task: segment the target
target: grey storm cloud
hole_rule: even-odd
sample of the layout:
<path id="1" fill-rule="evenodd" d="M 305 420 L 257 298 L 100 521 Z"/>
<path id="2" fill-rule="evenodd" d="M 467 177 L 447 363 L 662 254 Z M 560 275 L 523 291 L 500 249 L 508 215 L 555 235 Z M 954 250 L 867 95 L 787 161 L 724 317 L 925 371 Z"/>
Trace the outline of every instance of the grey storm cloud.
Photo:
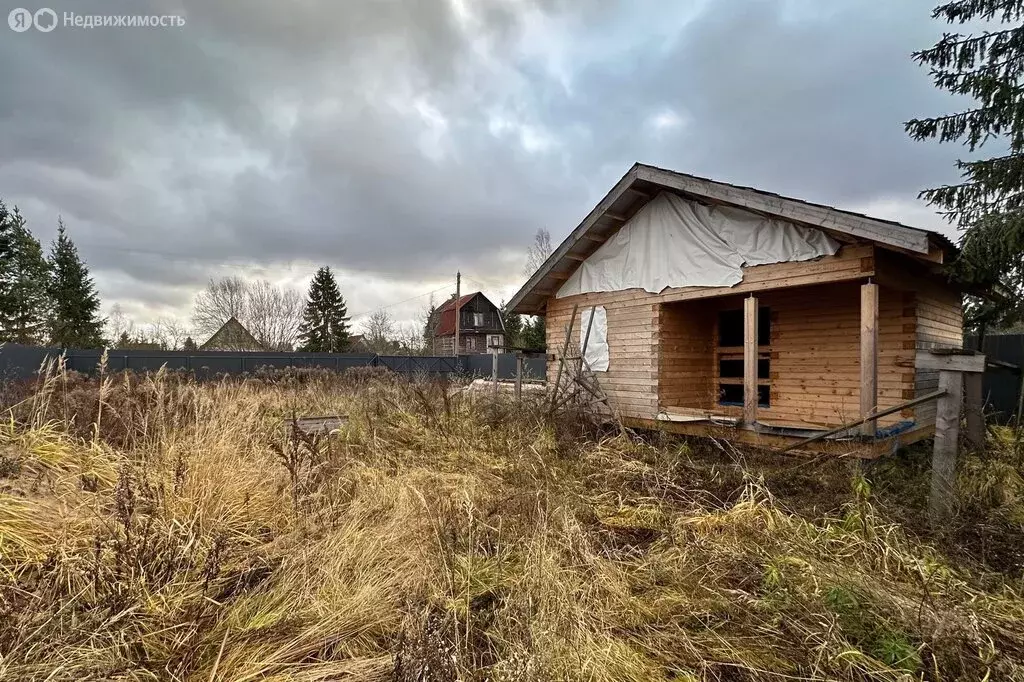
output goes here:
<path id="1" fill-rule="evenodd" d="M 923 3 L 744 0 L 684 3 L 533 0 L 398 0 L 334 2 L 225 1 L 109 2 L 61 0 L 47 3 L 61 14 L 182 14 L 187 25 L 176 29 L 73 29 L 0 35 L 0 197 L 20 206 L 39 235 L 49 236 L 60 212 L 109 298 L 163 307 L 182 306 L 217 267 L 247 271 L 291 263 L 329 264 L 352 276 L 399 283 L 402 293 L 461 268 L 497 283 L 518 284 L 525 248 L 540 226 L 561 239 L 634 160 L 639 160 L 852 207 L 891 197 L 911 204 L 919 188 L 951 179 L 956 150 L 910 142 L 902 132 L 902 120 L 952 107 L 908 57 L 942 32 Z M 28 0 L 0 0 L 4 16 L 15 5 L 29 7 Z M 366 303 L 379 304 L 388 297 L 379 292 Z"/>

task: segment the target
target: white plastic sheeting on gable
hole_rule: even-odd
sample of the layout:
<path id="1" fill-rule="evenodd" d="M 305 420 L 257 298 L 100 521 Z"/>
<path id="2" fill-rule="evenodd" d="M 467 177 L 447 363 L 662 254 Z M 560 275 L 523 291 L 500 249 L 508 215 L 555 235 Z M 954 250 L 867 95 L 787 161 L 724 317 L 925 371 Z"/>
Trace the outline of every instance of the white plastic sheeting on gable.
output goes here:
<path id="1" fill-rule="evenodd" d="M 606 309 L 602 306 L 596 306 L 593 313 L 593 324 L 590 326 L 591 309 L 584 310 L 581 320 L 581 345 L 585 338 L 587 342 L 584 359 L 591 370 L 603 372 L 607 371 L 609 366 L 609 349 L 607 339 L 607 322 Z M 587 335 L 588 325 L 590 329 L 589 339 Z"/>
<path id="2" fill-rule="evenodd" d="M 706 286 L 713 287 L 731 287 L 742 281 L 742 266 L 808 260 L 836 253 L 841 245 L 821 231 L 758 215 L 741 209 L 705 206 L 663 191 L 643 207 L 614 235 L 585 260 L 557 292 L 558 298 L 584 293 L 641 288 L 651 293 L 659 293 L 668 287 Z"/>

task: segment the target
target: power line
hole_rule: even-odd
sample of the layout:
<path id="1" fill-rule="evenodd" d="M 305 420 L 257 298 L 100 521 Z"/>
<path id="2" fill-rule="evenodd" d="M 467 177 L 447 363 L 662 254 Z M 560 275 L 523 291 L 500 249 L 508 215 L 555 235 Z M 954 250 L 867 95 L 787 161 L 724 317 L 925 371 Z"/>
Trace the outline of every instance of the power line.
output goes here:
<path id="1" fill-rule="evenodd" d="M 393 303 L 375 307 L 362 312 L 350 315 L 350 319 L 354 319 L 361 316 L 372 313 L 378 310 L 390 308 L 419 299 L 434 293 L 445 290 L 450 288 L 450 285 L 445 285 L 434 290 Z"/>

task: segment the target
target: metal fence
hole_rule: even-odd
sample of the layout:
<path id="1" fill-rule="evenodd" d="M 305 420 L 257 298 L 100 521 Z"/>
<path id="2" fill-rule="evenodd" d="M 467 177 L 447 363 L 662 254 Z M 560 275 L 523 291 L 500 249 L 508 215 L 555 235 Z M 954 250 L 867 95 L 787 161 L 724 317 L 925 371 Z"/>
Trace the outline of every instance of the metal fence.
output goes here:
<path id="1" fill-rule="evenodd" d="M 491 376 L 493 359 L 490 355 L 438 356 L 396 356 L 314 353 L 290 353 L 202 351 L 107 350 L 107 367 L 108 371 L 129 370 L 136 372 L 155 371 L 165 366 L 169 369 L 190 371 L 201 377 L 218 375 L 251 373 L 261 369 L 320 368 L 341 371 L 356 367 L 384 367 L 399 373 L 474 376 Z M 47 357 L 58 357 L 63 351 L 68 369 L 85 373 L 97 372 L 103 350 L 60 349 L 24 346 L 7 343 L 0 346 L 0 379 L 23 379 L 33 377 Z M 545 357 L 524 357 L 524 379 L 541 379 L 545 377 Z M 499 379 L 513 379 L 515 374 L 515 359 L 513 354 L 501 354 L 499 358 Z"/>
<path id="2" fill-rule="evenodd" d="M 1005 422 L 1013 416 L 1017 407 L 1021 389 L 1021 375 L 1010 369 L 990 369 L 984 374 L 983 385 L 983 393 L 986 404 L 986 411 L 992 414 L 997 421 Z M 1019 368 L 1024 367 L 1024 334 L 1001 334 L 985 336 L 983 351 L 988 358 L 1012 364 Z M 965 340 L 965 348 L 977 348 L 976 338 L 968 336 Z"/>

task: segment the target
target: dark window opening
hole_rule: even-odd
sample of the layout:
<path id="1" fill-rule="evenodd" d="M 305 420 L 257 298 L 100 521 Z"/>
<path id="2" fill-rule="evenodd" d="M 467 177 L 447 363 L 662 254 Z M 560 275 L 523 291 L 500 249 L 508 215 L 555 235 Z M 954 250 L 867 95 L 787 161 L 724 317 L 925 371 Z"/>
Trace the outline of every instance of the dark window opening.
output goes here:
<path id="1" fill-rule="evenodd" d="M 743 406 L 744 402 L 744 386 L 740 384 L 719 384 L 719 404 L 723 406 Z M 770 387 L 767 385 L 758 385 L 758 407 L 770 408 Z"/>
<path id="2" fill-rule="evenodd" d="M 721 405 L 736 406 L 743 406 L 744 388 L 741 384 L 721 384 L 719 387 L 719 401 Z"/>
<path id="3" fill-rule="evenodd" d="M 719 362 L 719 374 L 720 378 L 743 378 L 744 374 L 744 361 L 741 359 L 721 359 Z"/>
<path id="4" fill-rule="evenodd" d="M 744 310 L 719 311 L 719 346 L 726 347 L 742 347 L 744 343 Z M 769 345 L 771 337 L 771 315 L 769 307 L 760 307 L 758 311 L 758 345 Z"/>
<path id="5" fill-rule="evenodd" d="M 744 360 L 740 359 L 729 359 L 723 358 L 719 360 L 719 378 L 744 378 Z M 766 380 L 770 378 L 770 360 L 766 358 L 761 358 L 758 360 L 757 373 L 758 379 Z"/>
<path id="6" fill-rule="evenodd" d="M 742 406 L 744 402 L 744 384 L 736 379 L 744 379 L 744 359 L 734 351 L 723 353 L 722 348 L 742 348 L 744 344 L 744 310 L 720 310 L 718 320 L 718 344 L 720 348 L 718 359 L 718 376 L 723 383 L 718 384 L 719 404 L 726 406 Z M 770 359 L 766 357 L 759 357 L 757 362 L 758 394 L 758 405 L 765 408 L 770 407 Z M 758 307 L 758 346 L 766 346 L 771 344 L 771 312 L 769 307 Z"/>

